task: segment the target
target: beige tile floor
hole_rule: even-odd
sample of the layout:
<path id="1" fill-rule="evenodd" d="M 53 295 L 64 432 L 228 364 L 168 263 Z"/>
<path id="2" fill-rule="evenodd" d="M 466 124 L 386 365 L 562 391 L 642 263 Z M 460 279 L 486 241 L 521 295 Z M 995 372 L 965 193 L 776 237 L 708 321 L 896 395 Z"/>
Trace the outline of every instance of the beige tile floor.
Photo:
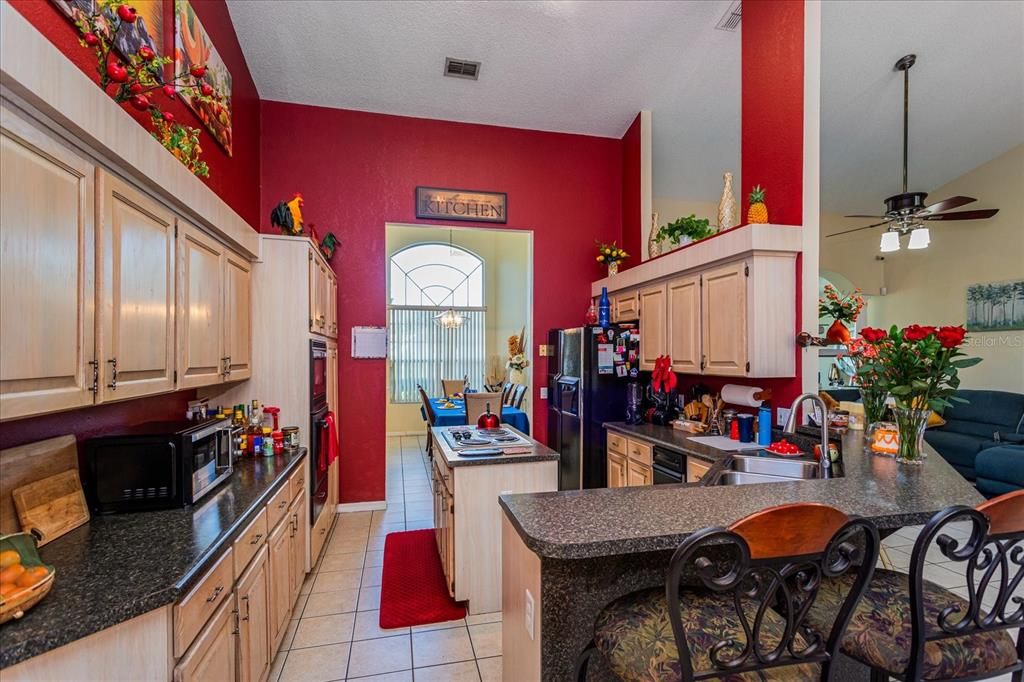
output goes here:
<path id="1" fill-rule="evenodd" d="M 501 680 L 501 613 L 485 614 L 440 624 L 384 631 L 377 626 L 384 538 L 389 532 L 432 527 L 432 497 L 423 437 L 389 437 L 387 457 L 386 510 L 340 515 L 320 561 L 306 580 L 281 647 L 271 668 L 270 682 L 329 682 L 340 680 L 395 682 L 407 681 L 486 682 Z M 952 563 L 934 549 L 929 553 L 924 577 L 967 597 L 966 581 L 962 571 L 951 571 Z M 904 528 L 882 542 L 888 556 L 896 570 L 907 570 L 913 545 L 921 526 Z M 1009 682 L 1009 675 L 994 682 Z M 1024 596 L 1024 583 L 1018 588 Z M 959 534 L 966 539 L 966 529 Z"/>
<path id="2" fill-rule="evenodd" d="M 325 682 L 348 680 L 399 682 L 405 681 L 486 682 L 501 680 L 501 613 L 485 614 L 440 624 L 390 630 L 380 630 L 378 617 L 384 538 L 390 532 L 432 527 L 432 495 L 422 437 L 388 437 L 386 498 L 387 510 L 340 515 L 321 559 L 306 580 L 269 678 L 270 682 Z"/>

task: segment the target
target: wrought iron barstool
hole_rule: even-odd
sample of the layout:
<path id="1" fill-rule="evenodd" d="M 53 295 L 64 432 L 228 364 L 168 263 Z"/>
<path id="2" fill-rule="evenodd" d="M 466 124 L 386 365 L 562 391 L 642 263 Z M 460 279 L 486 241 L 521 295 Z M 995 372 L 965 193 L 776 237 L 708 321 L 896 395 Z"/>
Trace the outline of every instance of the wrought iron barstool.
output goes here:
<path id="1" fill-rule="evenodd" d="M 1020 682 L 1024 668 L 1024 628 L 1017 633 L 1016 644 L 1006 630 L 1024 627 L 1024 491 L 1016 491 L 985 502 L 976 508 L 954 506 L 939 512 L 925 525 L 914 545 L 908 574 L 878 568 L 852 618 L 840 646 L 843 653 L 873 668 L 873 681 L 888 680 L 890 676 L 903 680 L 979 680 L 1011 673 L 1013 681 Z M 927 555 L 934 544 L 953 570 L 963 570 L 966 581 L 966 598 L 923 578 Z M 841 577 L 824 582 L 821 598 L 807 617 L 811 623 L 827 629 L 850 583 Z M 971 531 L 966 539 L 955 539 L 952 524 L 967 523 Z"/>
<path id="2" fill-rule="evenodd" d="M 863 589 L 868 585 L 877 560 L 879 543 L 877 528 L 866 519 L 852 518 L 827 505 L 805 503 L 778 506 L 750 515 L 727 528 L 705 528 L 686 539 L 674 553 L 669 564 L 665 587 L 631 593 L 609 604 L 596 619 L 594 639 L 580 657 L 576 677 L 583 682 L 592 656 L 599 655 L 618 678 L 625 680 L 693 681 L 713 678 L 733 682 L 761 680 L 794 681 L 828 679 L 843 630 Z M 810 628 L 805 617 L 816 600 L 823 580 L 850 576 L 852 586 L 829 633 Z M 697 587 L 684 586 L 683 581 L 695 574 Z"/>

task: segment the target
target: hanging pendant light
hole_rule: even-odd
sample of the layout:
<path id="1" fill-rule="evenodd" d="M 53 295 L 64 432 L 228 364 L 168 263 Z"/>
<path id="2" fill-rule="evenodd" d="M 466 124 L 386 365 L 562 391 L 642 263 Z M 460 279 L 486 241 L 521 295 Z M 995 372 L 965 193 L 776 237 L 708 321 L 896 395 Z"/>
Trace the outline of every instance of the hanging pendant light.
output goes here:
<path id="1" fill-rule="evenodd" d="M 930 235 L 928 227 L 917 227 L 911 231 L 908 245 L 908 249 L 923 249 L 928 247 L 930 243 Z"/>
<path id="2" fill-rule="evenodd" d="M 464 316 L 453 308 L 448 309 L 434 316 L 434 321 L 440 326 L 445 329 L 456 329 L 461 327 L 465 319 Z M 454 251 L 453 250 L 452 231 L 450 227 L 449 232 L 449 242 L 450 252 Z"/>
<path id="3" fill-rule="evenodd" d="M 898 251 L 900 248 L 900 244 L 899 233 L 895 231 L 886 231 L 881 235 L 880 250 L 882 253 Z"/>

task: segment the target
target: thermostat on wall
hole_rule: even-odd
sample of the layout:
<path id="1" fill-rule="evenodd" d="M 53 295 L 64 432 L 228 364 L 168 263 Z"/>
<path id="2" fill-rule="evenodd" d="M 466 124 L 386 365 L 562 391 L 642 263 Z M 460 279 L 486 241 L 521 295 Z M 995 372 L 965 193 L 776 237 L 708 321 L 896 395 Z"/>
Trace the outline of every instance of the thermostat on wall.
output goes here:
<path id="1" fill-rule="evenodd" d="M 386 327 L 361 326 L 363 327 L 352 327 L 351 354 L 352 358 L 387 358 L 388 335 Z"/>

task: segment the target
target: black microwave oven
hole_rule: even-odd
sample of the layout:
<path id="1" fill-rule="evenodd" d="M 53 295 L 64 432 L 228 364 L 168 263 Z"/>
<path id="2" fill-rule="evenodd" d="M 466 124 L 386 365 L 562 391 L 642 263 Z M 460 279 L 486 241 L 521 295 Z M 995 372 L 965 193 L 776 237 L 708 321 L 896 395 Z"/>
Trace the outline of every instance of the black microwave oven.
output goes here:
<path id="1" fill-rule="evenodd" d="M 86 441 L 83 479 L 91 508 L 101 514 L 176 508 L 195 503 L 232 474 L 235 451 L 235 429 L 229 421 L 216 419 L 202 422 L 151 422 L 135 426 L 119 434 L 93 438 Z"/>

